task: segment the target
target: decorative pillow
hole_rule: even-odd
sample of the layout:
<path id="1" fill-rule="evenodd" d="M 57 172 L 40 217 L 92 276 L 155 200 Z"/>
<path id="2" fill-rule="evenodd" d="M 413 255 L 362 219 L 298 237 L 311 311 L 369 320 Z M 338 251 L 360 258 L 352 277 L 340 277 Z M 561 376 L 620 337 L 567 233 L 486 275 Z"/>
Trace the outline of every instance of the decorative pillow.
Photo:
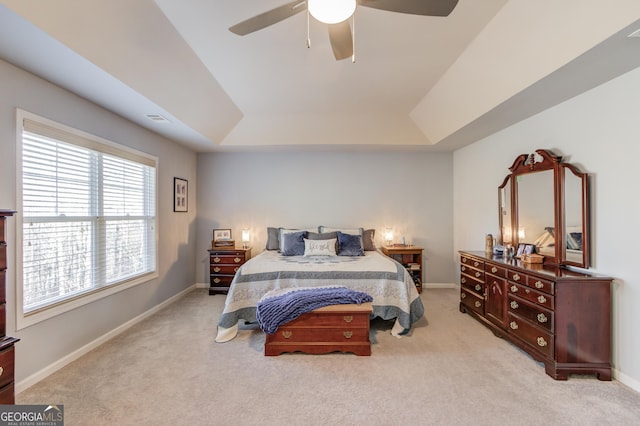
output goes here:
<path id="1" fill-rule="evenodd" d="M 324 226 L 319 226 L 318 229 L 320 233 L 338 232 L 339 231 L 346 234 L 355 235 L 363 235 L 363 228 L 332 228 Z"/>
<path id="2" fill-rule="evenodd" d="M 304 241 L 304 256 L 336 256 L 336 244 L 337 238 L 330 239 L 324 240 L 312 240 L 305 238 Z"/>
<path id="3" fill-rule="evenodd" d="M 338 254 L 340 256 L 364 256 L 364 251 L 362 243 L 362 235 L 354 235 L 343 233 L 339 231 L 337 232 L 339 249 Z"/>
<path id="4" fill-rule="evenodd" d="M 280 245 L 279 242 L 279 229 L 274 227 L 267 227 L 267 237 L 266 250 L 279 250 Z"/>
<path id="5" fill-rule="evenodd" d="M 307 231 L 299 231 L 295 232 L 288 232 L 281 235 L 281 245 L 280 249 L 282 254 L 285 256 L 299 256 L 304 255 L 305 250 L 305 246 L 304 239 L 307 235 Z"/>
<path id="6" fill-rule="evenodd" d="M 287 233 L 299 232 L 302 231 L 310 232 L 314 232 L 318 229 L 316 228 L 286 228 L 280 227 L 279 229 L 278 227 L 279 250 L 282 251 L 282 247 L 283 235 Z"/>
<path id="7" fill-rule="evenodd" d="M 310 232 L 309 232 L 306 238 L 310 240 L 324 240 L 335 239 L 335 250 L 337 253 L 338 249 L 337 236 L 337 232 L 320 233 Z"/>
<path id="8" fill-rule="evenodd" d="M 366 251 L 374 251 L 376 250 L 375 241 L 375 229 L 369 229 L 363 231 L 363 249 Z"/>

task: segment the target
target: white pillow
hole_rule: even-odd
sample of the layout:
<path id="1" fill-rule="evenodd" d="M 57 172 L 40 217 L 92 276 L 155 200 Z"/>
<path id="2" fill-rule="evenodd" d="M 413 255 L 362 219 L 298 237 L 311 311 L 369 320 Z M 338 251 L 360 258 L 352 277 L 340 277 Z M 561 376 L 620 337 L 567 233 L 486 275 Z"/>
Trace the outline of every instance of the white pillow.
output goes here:
<path id="1" fill-rule="evenodd" d="M 305 247 L 304 256 L 336 256 L 336 243 L 337 239 L 319 240 L 310 240 L 305 238 L 304 241 Z"/>

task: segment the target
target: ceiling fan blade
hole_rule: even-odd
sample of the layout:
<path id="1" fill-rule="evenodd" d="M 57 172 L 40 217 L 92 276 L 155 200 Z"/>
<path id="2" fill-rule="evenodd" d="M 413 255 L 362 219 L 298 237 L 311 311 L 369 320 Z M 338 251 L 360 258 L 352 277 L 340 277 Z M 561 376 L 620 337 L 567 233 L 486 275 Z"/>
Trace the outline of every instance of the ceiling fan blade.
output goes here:
<path id="1" fill-rule="evenodd" d="M 401 13 L 431 16 L 447 16 L 453 11 L 459 0 L 358 0 L 358 5 L 383 10 Z"/>
<path id="2" fill-rule="evenodd" d="M 336 60 L 340 60 L 348 58 L 353 55 L 353 42 L 351 30 L 348 20 L 335 24 L 329 24 L 328 27 L 330 41 Z"/>
<path id="3" fill-rule="evenodd" d="M 260 30 L 290 17 L 302 11 L 306 10 L 306 0 L 296 0 L 298 1 L 293 1 L 243 21 L 229 28 L 230 31 L 238 35 L 245 35 Z"/>

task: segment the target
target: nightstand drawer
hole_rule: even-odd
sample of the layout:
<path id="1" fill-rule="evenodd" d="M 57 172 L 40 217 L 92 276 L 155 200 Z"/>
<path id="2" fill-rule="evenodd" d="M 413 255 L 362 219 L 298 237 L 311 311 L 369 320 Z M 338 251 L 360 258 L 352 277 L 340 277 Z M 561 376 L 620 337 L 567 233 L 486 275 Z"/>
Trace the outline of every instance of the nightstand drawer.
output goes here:
<path id="1" fill-rule="evenodd" d="M 239 254 L 218 254 L 210 256 L 210 263 L 215 264 L 241 264 L 245 262 L 245 257 L 243 253 Z"/>
<path id="2" fill-rule="evenodd" d="M 237 272 L 241 265 L 237 265 L 217 264 L 214 264 L 210 265 L 210 273 L 213 274 L 229 274 L 233 275 Z"/>
<path id="3" fill-rule="evenodd" d="M 231 283 L 234 277 L 234 275 L 211 275 L 210 278 L 210 284 L 213 286 L 224 286 L 228 287 Z"/>
<path id="4" fill-rule="evenodd" d="M 0 388 L 14 381 L 15 352 L 14 346 L 11 347 L 0 352 Z"/>

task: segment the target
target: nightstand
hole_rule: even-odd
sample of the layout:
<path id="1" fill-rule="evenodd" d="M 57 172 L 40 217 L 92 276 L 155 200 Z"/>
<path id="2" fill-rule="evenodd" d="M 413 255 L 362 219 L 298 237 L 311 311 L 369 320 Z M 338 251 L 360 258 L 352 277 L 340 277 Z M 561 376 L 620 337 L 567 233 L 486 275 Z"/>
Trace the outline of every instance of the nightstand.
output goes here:
<path id="1" fill-rule="evenodd" d="M 208 250 L 210 254 L 210 280 L 209 295 L 213 295 L 219 293 L 228 293 L 230 285 L 234 277 L 240 266 L 250 259 L 251 255 L 251 248 L 223 248 L 219 247 L 214 249 Z"/>
<path id="2" fill-rule="evenodd" d="M 415 246 L 385 246 L 380 249 L 384 254 L 392 258 L 402 264 L 406 268 L 413 279 L 417 289 L 418 293 L 422 293 L 422 284 L 424 280 L 423 271 L 422 254 L 423 256 L 423 248 Z"/>

